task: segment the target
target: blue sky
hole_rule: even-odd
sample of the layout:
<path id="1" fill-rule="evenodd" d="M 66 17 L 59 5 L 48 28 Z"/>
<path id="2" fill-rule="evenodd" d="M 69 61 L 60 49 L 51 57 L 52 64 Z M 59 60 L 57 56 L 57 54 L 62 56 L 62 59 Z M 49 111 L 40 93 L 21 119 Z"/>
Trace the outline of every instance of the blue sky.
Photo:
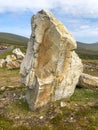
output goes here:
<path id="1" fill-rule="evenodd" d="M 56 17 L 63 22 L 63 23 L 68 29 L 72 34 L 76 40 L 89 43 L 98 42 L 98 0 L 16 0 L 10 0 L 4 1 L 6 0 L 0 0 L 0 32 L 7 32 L 22 35 L 28 37 L 30 37 L 31 29 L 30 24 L 31 16 L 37 12 L 38 11 L 45 8 L 51 10 Z"/>

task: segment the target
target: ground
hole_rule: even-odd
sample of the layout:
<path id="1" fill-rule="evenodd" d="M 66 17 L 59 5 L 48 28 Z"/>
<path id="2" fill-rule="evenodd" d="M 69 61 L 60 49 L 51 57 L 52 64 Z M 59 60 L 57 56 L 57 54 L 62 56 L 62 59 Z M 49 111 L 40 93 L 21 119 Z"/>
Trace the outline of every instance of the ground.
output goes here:
<path id="1" fill-rule="evenodd" d="M 74 95 L 69 99 L 65 100 L 65 99 L 52 103 L 47 104 L 46 106 L 38 109 L 32 112 L 29 108 L 28 105 L 25 100 L 26 87 L 21 84 L 21 79 L 19 74 L 19 70 L 14 70 L 0 69 L 0 130 L 98 130 L 98 88 L 87 89 L 85 88 L 76 88 L 75 91 Z M 85 70 L 83 70 L 87 73 L 94 75 L 96 72 L 96 76 L 98 73 L 97 69 L 89 72 Z M 82 62 L 89 63 L 89 61 L 85 60 Z M 62 108 L 61 105 L 62 101 L 64 105 Z"/>

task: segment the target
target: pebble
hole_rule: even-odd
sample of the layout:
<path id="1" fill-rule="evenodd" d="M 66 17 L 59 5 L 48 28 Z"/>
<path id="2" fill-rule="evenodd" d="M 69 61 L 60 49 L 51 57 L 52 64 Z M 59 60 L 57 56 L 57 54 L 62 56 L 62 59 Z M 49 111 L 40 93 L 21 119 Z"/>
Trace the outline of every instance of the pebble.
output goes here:
<path id="1" fill-rule="evenodd" d="M 40 119 L 43 119 L 43 116 L 40 116 Z"/>
<path id="2" fill-rule="evenodd" d="M 16 117 L 14 118 L 16 119 L 20 119 L 20 117 L 18 116 Z"/>
<path id="3" fill-rule="evenodd" d="M 16 95 L 16 93 L 13 93 L 14 98 Z"/>
<path id="4" fill-rule="evenodd" d="M 60 104 L 61 107 L 65 107 L 66 105 L 66 103 L 61 101 Z"/>
<path id="5" fill-rule="evenodd" d="M 1 91 L 3 91 L 7 88 L 4 86 L 0 88 Z"/>

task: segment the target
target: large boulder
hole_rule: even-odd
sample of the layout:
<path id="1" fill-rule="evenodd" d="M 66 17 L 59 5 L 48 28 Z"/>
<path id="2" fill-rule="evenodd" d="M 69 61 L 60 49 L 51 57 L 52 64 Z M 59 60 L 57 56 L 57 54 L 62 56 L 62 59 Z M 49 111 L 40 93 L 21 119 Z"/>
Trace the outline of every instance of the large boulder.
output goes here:
<path id="1" fill-rule="evenodd" d="M 79 87 L 88 88 L 92 89 L 97 87 L 98 89 L 98 77 L 93 76 L 83 73 L 82 73 L 79 79 L 78 85 Z"/>
<path id="2" fill-rule="evenodd" d="M 69 98 L 74 92 L 77 83 L 83 69 L 83 66 L 80 59 L 74 51 L 77 47 L 76 43 L 72 36 L 60 21 L 56 19 L 52 13 L 50 11 L 46 10 L 42 10 L 32 17 L 31 25 L 32 27 L 32 33 L 29 41 L 26 55 L 21 65 L 20 73 L 22 77 L 22 81 L 28 88 L 26 96 L 26 99 L 31 109 L 37 108 L 42 106 L 46 104 L 51 101 L 55 101 L 64 98 Z"/>

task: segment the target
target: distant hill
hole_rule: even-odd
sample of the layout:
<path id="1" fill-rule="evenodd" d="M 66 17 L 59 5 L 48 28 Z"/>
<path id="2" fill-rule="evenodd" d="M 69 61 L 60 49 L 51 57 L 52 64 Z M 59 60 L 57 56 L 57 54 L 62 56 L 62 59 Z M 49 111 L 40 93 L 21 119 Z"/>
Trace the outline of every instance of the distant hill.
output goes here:
<path id="1" fill-rule="evenodd" d="M 19 45 L 27 45 L 28 40 L 29 39 L 23 36 L 18 35 L 9 33 L 0 32 L 0 43 L 3 44 L 3 43 L 7 44 L 11 44 L 14 45 L 12 44 L 16 45 L 14 44 Z"/>
<path id="2" fill-rule="evenodd" d="M 80 42 L 77 42 L 77 45 L 78 51 L 84 52 L 92 54 L 98 54 L 98 42 L 96 43 L 89 44 Z"/>
<path id="3" fill-rule="evenodd" d="M 77 50 L 76 51 L 80 57 L 80 58 L 85 59 L 98 59 L 98 42 L 96 43 L 89 44 L 80 42 L 77 41 Z M 25 46 L 25 49 L 26 51 L 26 47 L 29 39 L 23 36 L 18 35 L 9 33 L 0 32 L 0 44 L 5 44 L 14 45 L 21 46 Z"/>
<path id="4" fill-rule="evenodd" d="M 81 58 L 88 59 L 98 59 L 98 42 L 90 44 L 87 43 L 77 42 L 77 48 L 76 52 L 78 53 Z"/>

